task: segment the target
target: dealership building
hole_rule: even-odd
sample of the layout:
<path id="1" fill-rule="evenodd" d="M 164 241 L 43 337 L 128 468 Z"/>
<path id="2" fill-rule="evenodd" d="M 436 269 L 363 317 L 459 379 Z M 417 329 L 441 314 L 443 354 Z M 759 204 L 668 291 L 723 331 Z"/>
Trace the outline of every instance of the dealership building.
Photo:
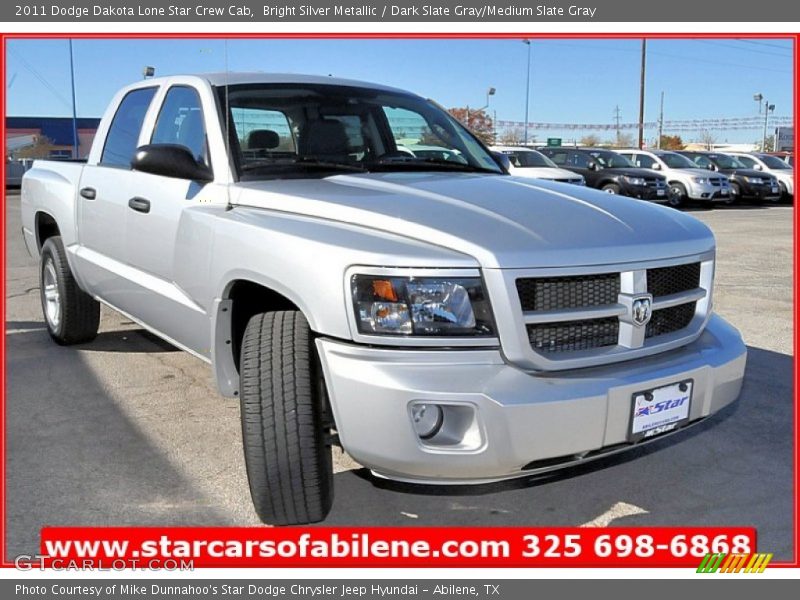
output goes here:
<path id="1" fill-rule="evenodd" d="M 5 122 L 5 149 L 7 157 L 16 157 L 20 151 L 45 141 L 49 158 L 71 158 L 74 144 L 73 131 L 73 121 L 72 117 L 8 116 Z M 78 146 L 78 157 L 83 159 L 87 156 L 90 149 L 100 122 L 100 118 L 77 118 Z"/>

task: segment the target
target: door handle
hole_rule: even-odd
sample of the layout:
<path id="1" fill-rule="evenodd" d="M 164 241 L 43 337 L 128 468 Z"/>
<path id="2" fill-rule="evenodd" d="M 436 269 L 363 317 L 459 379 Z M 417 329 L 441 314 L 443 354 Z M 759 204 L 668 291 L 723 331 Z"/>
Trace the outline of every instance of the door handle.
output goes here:
<path id="1" fill-rule="evenodd" d="M 94 200 L 96 197 L 96 189 L 89 187 L 85 187 L 80 190 L 80 195 L 84 198 L 90 200 Z"/>
<path id="2" fill-rule="evenodd" d="M 129 200 L 128 203 L 129 208 L 142 213 L 149 213 L 150 209 L 150 201 L 139 197 L 134 197 Z"/>

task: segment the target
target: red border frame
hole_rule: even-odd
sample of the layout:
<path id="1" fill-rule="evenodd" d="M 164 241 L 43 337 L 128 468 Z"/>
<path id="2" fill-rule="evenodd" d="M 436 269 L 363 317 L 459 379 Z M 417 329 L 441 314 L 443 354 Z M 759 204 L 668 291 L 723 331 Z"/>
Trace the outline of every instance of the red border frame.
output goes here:
<path id="1" fill-rule="evenodd" d="M 412 32 L 356 33 L 308 32 L 288 33 L 92 33 L 0 33 L 2 48 L 0 59 L 0 74 L 5 82 L 6 68 L 6 43 L 8 39 L 526 39 L 700 39 L 789 39 L 794 41 L 793 56 L 794 86 L 794 122 L 797 127 L 800 103 L 798 80 L 798 47 L 800 33 L 688 33 L 684 34 L 651 32 L 647 33 L 553 33 L 531 32 L 496 33 L 458 33 L 448 32 L 416 33 Z M 6 232 L 5 208 L 0 213 L 0 226 L 4 235 L 0 248 L 0 258 L 3 277 L 0 283 L 0 301 L 3 320 L 3 341 L 0 347 L 0 414 L 3 424 L 0 430 L 0 541 L 0 568 L 13 568 L 13 563 L 6 562 L 6 538 L 5 534 L 6 504 L 5 484 L 6 432 L 5 410 L 6 392 L 6 263 L 5 248 Z M 795 306 L 793 313 L 793 386 L 794 414 L 793 466 L 794 474 L 793 505 L 793 531 L 794 535 L 793 560 L 789 562 L 773 562 L 769 566 L 789 568 L 800 567 L 798 547 L 800 547 L 800 506 L 798 502 L 798 432 L 800 428 L 800 412 L 798 405 L 798 373 L 796 362 L 798 351 L 797 325 L 798 312 Z M 796 206 L 793 221 L 793 296 L 795 304 L 798 298 L 798 246 L 797 241 L 799 220 Z M 6 93 L 2 93 L 2 120 L 0 134 L 5 139 Z M 5 159 L 0 169 L 0 175 L 5 182 Z M 798 149 L 798 143 L 795 139 L 795 156 Z"/>

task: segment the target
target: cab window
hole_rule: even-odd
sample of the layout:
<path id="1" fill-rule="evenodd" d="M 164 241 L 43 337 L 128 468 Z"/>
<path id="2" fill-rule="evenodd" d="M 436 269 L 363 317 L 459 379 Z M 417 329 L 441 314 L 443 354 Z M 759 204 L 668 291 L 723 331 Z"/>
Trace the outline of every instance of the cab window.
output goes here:
<path id="1" fill-rule="evenodd" d="M 196 90 L 187 86 L 174 86 L 168 91 L 161 108 L 151 140 L 152 144 L 176 144 L 186 147 L 199 163 L 208 164 L 206 134 L 200 98 Z"/>
<path id="2" fill-rule="evenodd" d="M 101 165 L 106 166 L 130 168 L 132 158 L 135 152 L 145 116 L 156 91 L 156 87 L 151 87 L 133 90 L 124 96 L 113 118 L 107 134 L 100 161 Z"/>

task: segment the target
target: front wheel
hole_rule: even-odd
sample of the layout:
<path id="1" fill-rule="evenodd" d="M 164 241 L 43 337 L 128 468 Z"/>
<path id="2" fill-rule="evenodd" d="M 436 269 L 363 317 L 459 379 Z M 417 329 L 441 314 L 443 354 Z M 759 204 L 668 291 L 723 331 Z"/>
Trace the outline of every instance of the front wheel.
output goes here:
<path id="1" fill-rule="evenodd" d="M 240 381 L 241 415 L 245 459 L 251 496 L 258 516 L 265 523 L 275 525 L 292 525 L 323 521 L 331 508 L 333 496 L 333 481 L 331 449 L 326 438 L 330 426 L 324 384 L 313 338 L 307 321 L 300 311 L 277 311 L 258 314 L 251 318 L 245 330 L 240 357 Z"/>
<path id="2" fill-rule="evenodd" d="M 40 299 L 47 330 L 53 340 L 62 345 L 69 345 L 91 341 L 97 336 L 100 316 L 100 305 L 95 299 L 81 290 L 74 278 L 68 263 L 64 246 L 60 236 L 52 236 L 45 241 L 42 248 L 40 262 Z"/>
<path id="3" fill-rule="evenodd" d="M 674 183 L 669 185 L 668 196 L 668 205 L 674 208 L 679 208 L 684 205 L 688 195 L 684 186 L 679 183 Z"/>
<path id="4" fill-rule="evenodd" d="M 741 188 L 738 183 L 732 182 L 730 185 L 730 194 L 724 201 L 723 199 L 723 204 L 727 206 L 731 206 L 737 202 L 737 200 L 741 198 Z"/>
<path id="5" fill-rule="evenodd" d="M 607 193 L 617 195 L 621 192 L 620 186 L 614 183 L 607 183 L 601 187 L 601 190 Z"/>

